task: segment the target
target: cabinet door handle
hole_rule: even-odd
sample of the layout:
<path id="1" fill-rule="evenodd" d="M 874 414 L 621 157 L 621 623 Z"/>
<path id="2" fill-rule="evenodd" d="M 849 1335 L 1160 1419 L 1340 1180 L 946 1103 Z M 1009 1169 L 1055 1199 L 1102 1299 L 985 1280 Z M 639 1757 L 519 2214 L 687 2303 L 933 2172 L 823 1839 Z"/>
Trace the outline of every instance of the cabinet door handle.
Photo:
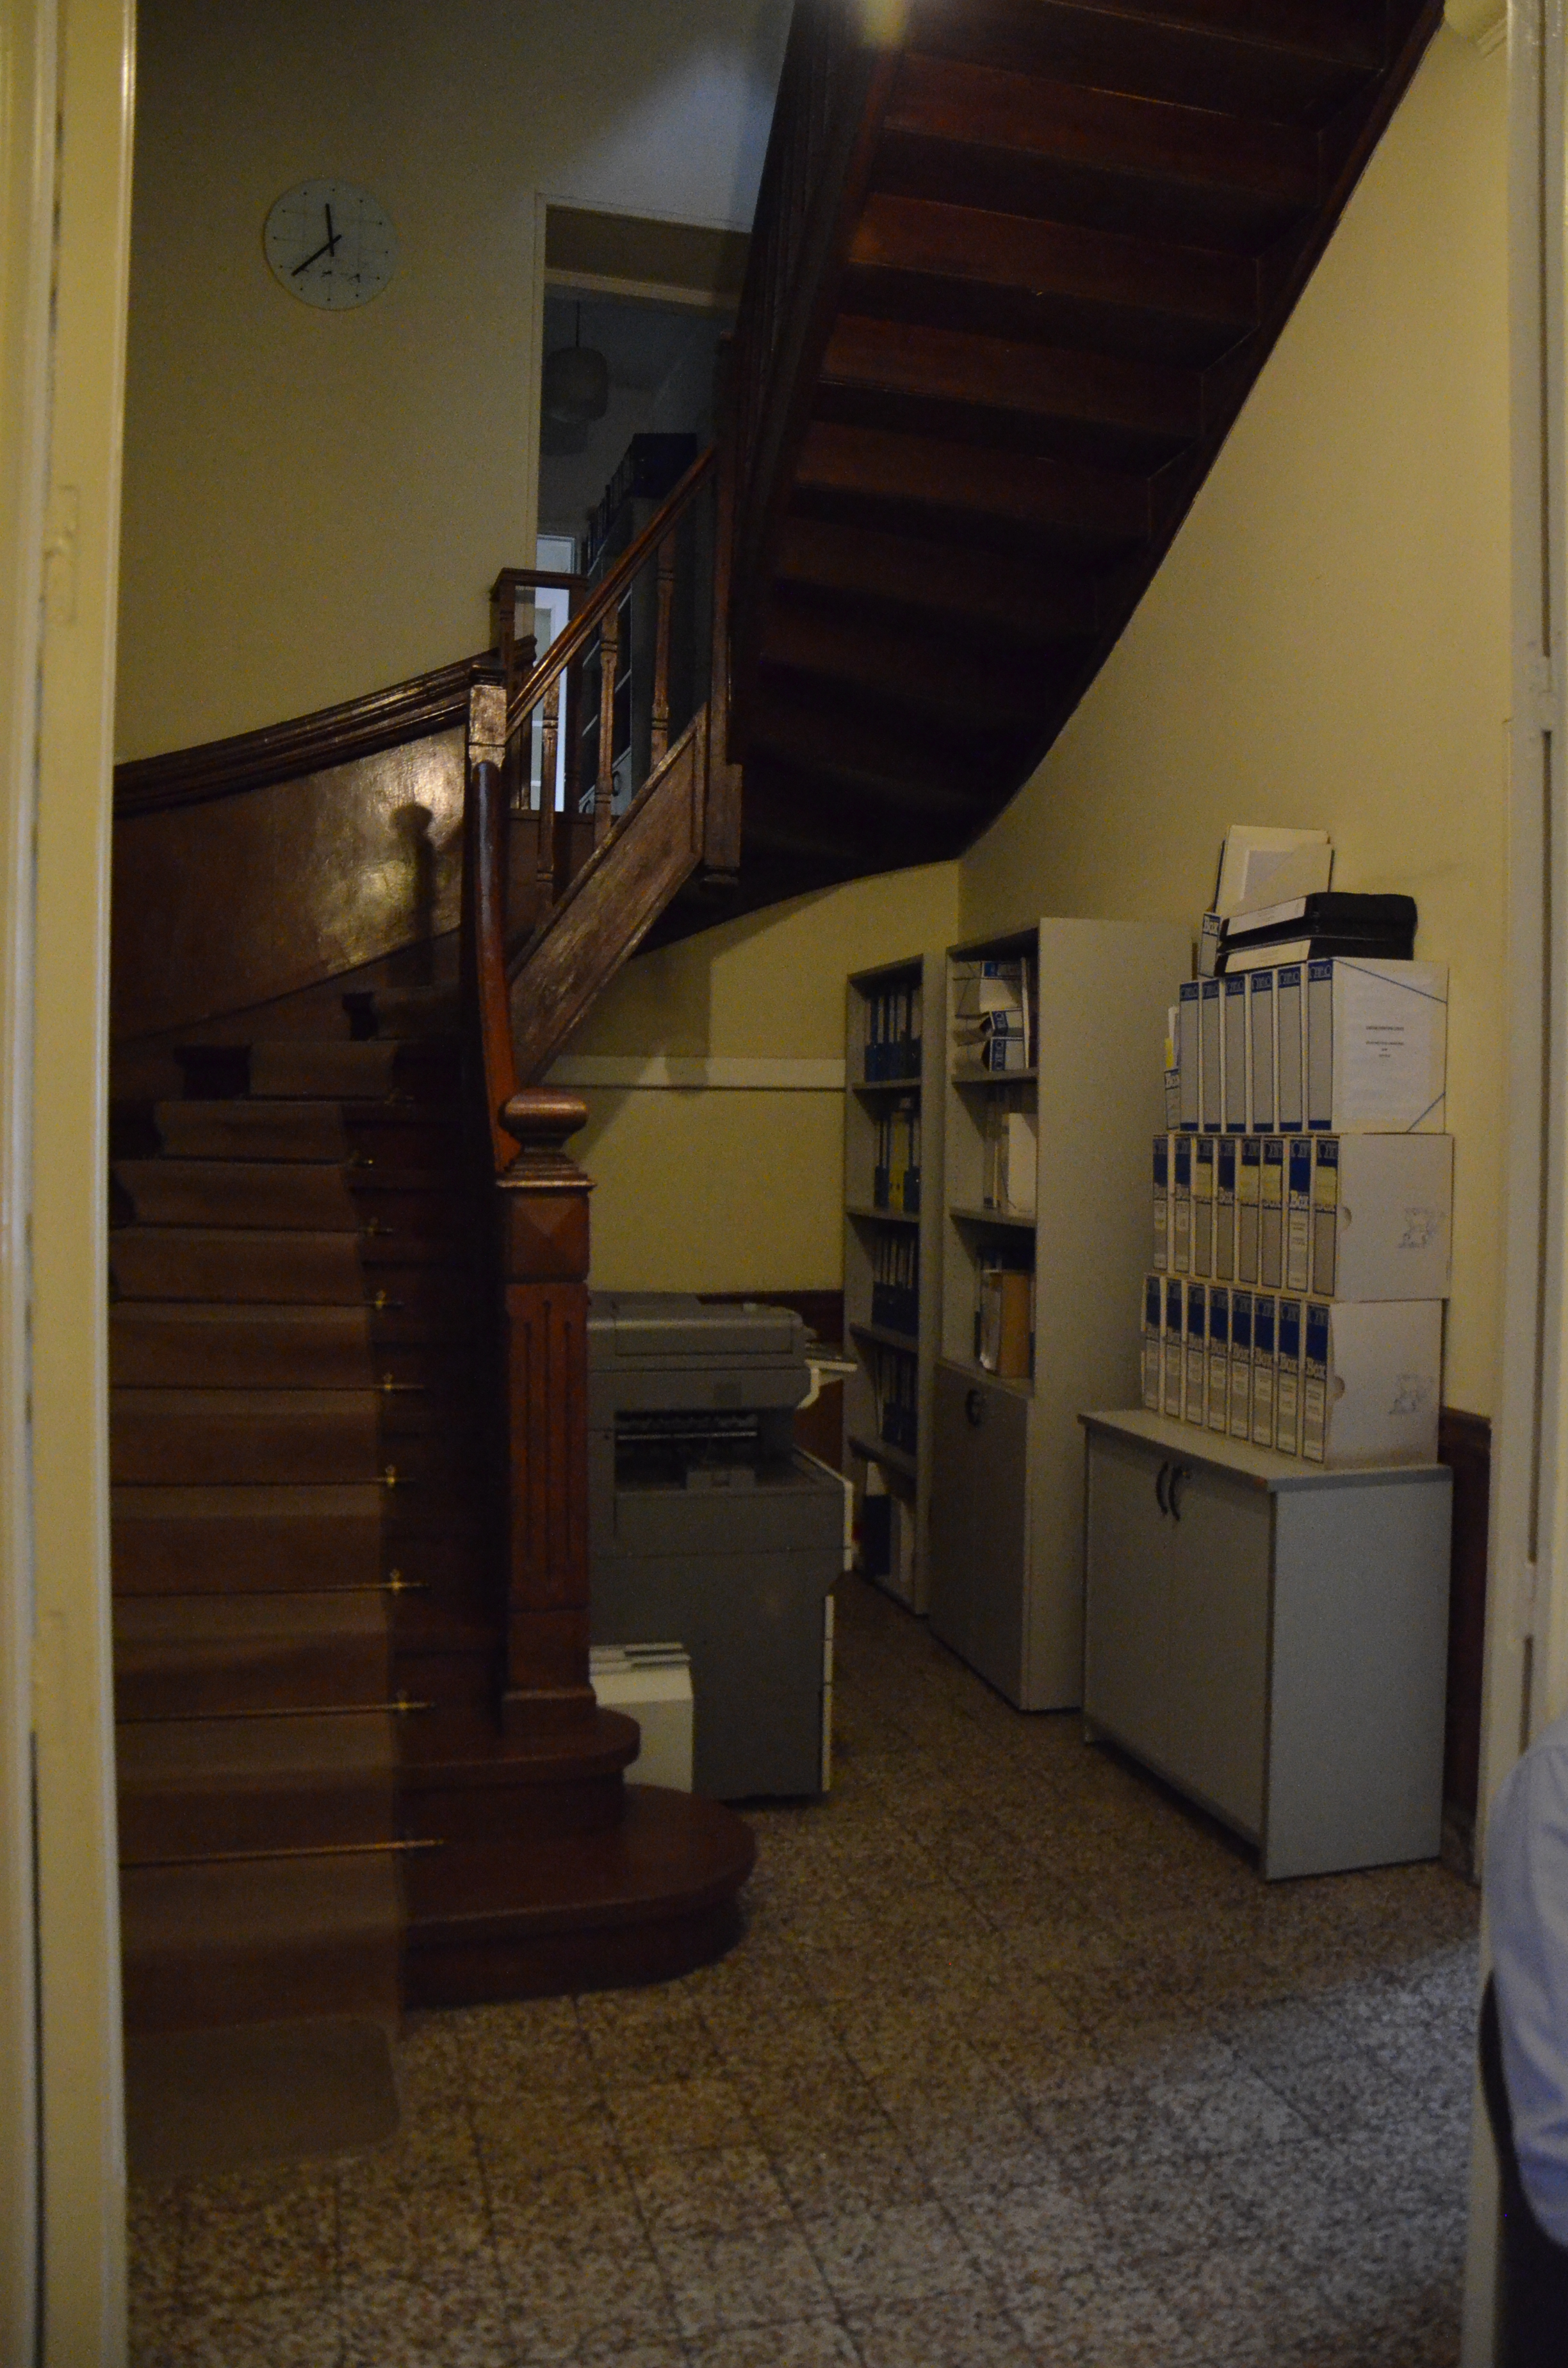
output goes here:
<path id="1" fill-rule="evenodd" d="M 965 1404 L 965 1413 L 971 1426 L 977 1429 L 983 1426 L 985 1417 L 985 1402 L 983 1393 L 977 1388 L 971 1388 L 966 1395 Z"/>
<path id="2" fill-rule="evenodd" d="M 1168 1463 L 1163 1462 L 1155 1477 L 1154 1489 L 1159 1508 L 1162 1516 L 1169 1511 L 1165 1491 L 1167 1475 L 1171 1468 Z"/>
<path id="3" fill-rule="evenodd" d="M 1172 1468 L 1168 1486 L 1168 1508 L 1174 1520 L 1178 1522 L 1182 1520 L 1177 1491 L 1191 1476 L 1190 1469 L 1177 1465 Z"/>

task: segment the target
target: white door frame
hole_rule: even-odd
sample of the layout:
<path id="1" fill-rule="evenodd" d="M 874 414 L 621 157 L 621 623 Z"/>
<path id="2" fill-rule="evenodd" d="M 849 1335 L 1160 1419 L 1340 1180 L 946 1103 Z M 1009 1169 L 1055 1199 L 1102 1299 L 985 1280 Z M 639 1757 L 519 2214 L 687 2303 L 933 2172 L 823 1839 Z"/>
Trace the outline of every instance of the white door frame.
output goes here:
<path id="1" fill-rule="evenodd" d="M 0 14 L 0 2358 L 26 2368 L 119 2368 L 125 2358 L 124 2168 L 108 1544 L 106 1227 L 108 859 L 134 51 L 133 0 L 12 0 Z"/>
<path id="2" fill-rule="evenodd" d="M 1564 437 L 1564 0 L 1508 0 L 1512 624 L 1509 824 L 1508 1097 L 1501 1386 L 1494 1465 L 1477 1849 L 1483 1853 L 1486 1811 L 1500 1783 L 1535 1733 L 1568 1706 L 1568 1458 L 1562 1429 L 1568 1407 L 1568 739 L 1563 733 L 1565 554 L 1568 551 L 1568 450 Z M 1462 2361 L 1465 2368 L 1489 2368 L 1495 2352 L 1496 2169 L 1483 2109 L 1476 2097 Z"/>

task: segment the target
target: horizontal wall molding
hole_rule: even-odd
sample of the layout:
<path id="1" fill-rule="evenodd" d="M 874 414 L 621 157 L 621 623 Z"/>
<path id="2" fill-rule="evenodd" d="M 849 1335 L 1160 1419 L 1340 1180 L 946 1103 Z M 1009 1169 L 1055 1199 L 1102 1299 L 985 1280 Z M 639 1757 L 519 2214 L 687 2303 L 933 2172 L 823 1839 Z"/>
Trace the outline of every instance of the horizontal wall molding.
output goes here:
<path id="1" fill-rule="evenodd" d="M 559 1086 L 642 1090 L 715 1090 L 840 1092 L 845 1085 L 845 1061 L 841 1058 L 819 1059 L 729 1056 L 567 1055 L 558 1060 L 549 1072 L 549 1083 Z"/>

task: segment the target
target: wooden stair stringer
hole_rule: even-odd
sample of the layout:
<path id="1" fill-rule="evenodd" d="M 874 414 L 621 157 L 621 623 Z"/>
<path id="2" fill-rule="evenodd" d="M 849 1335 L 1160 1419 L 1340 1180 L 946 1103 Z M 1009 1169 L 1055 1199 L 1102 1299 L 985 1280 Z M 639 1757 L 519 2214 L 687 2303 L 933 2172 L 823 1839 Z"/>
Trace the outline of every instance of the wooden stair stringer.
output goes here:
<path id="1" fill-rule="evenodd" d="M 580 869 L 538 933 L 523 946 L 509 971 L 509 994 L 515 1062 L 519 1086 L 536 1084 L 589 1012 L 597 999 L 701 863 L 709 753 L 708 708 L 697 713 L 605 841 Z"/>

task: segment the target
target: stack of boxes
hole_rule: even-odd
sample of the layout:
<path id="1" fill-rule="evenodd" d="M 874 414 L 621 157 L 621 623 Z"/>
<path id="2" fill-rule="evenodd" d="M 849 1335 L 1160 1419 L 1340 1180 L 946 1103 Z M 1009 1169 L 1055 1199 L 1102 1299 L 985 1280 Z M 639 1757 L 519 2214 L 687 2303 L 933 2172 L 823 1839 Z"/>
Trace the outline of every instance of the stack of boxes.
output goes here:
<path id="1" fill-rule="evenodd" d="M 1181 985 L 1166 1052 L 1166 1129 L 1154 1138 L 1153 1263 L 1143 1284 L 1142 1397 L 1148 1410 L 1331 1467 L 1436 1461 L 1440 1399 L 1443 1304 L 1449 1288 L 1453 1142 L 1444 1130 L 1447 969 L 1428 962 L 1339 956 L 1257 967 Z"/>

